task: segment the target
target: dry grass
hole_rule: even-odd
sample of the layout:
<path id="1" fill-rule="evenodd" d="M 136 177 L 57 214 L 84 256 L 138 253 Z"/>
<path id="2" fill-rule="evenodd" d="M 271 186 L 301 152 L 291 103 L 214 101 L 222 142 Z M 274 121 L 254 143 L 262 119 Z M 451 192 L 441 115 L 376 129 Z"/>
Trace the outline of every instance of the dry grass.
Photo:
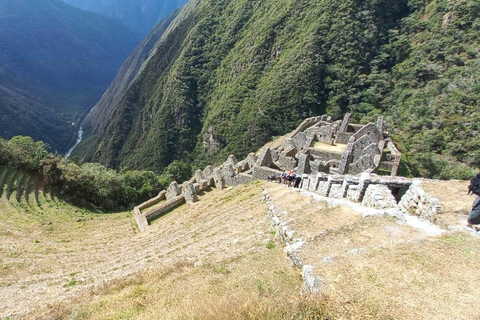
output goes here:
<path id="1" fill-rule="evenodd" d="M 0 240 L 4 245 L 0 249 L 3 258 L 0 264 L 1 284 L 0 319 L 10 307 L 24 310 L 12 319 L 196 319 L 200 320 L 247 319 L 479 319 L 475 308 L 475 298 L 480 296 L 478 265 L 480 254 L 479 239 L 460 233 L 450 233 L 442 237 L 430 237 L 389 217 L 371 217 L 363 220 L 359 214 L 346 207 L 328 208 L 278 184 L 265 183 L 279 209 L 297 236 L 307 241 L 300 253 L 306 263 L 314 265 L 325 284 L 323 296 L 302 300 L 299 295 L 301 284 L 300 270 L 288 267 L 281 244 L 269 230 L 265 204 L 259 202 L 263 184 L 256 183 L 222 191 L 215 190 L 207 193 L 194 206 L 185 205 L 156 220 L 145 234 L 135 234 L 131 225 L 131 217 L 124 213 L 99 217 L 90 213 L 70 211 L 75 209 L 60 202 L 49 202 L 50 208 L 42 213 L 19 216 L 25 209 L 0 201 Z M 465 182 L 436 182 L 426 187 L 441 200 L 446 214 L 457 215 L 453 208 L 471 205 L 471 198 L 455 197 L 454 193 L 461 191 Z M 452 189 L 447 193 L 442 192 L 448 187 Z"/>
<path id="2" fill-rule="evenodd" d="M 478 265 L 480 251 L 478 240 L 464 234 L 456 234 L 445 237 L 428 239 L 418 244 L 406 243 L 392 248 L 370 250 L 361 254 L 341 257 L 332 263 L 323 264 L 317 271 L 330 281 L 327 292 L 329 297 L 328 308 L 334 310 L 335 316 L 350 319 L 479 319 L 475 301 L 480 295 Z"/>
<path id="3" fill-rule="evenodd" d="M 263 248 L 256 253 L 239 257 L 233 260 L 199 266 L 195 266 L 188 262 L 176 264 L 169 268 L 155 268 L 131 278 L 124 282 L 115 283 L 89 297 L 84 297 L 85 302 L 75 305 L 57 306 L 43 319 L 49 319 L 58 314 L 62 315 L 59 319 L 211 319 L 321 319 L 326 310 L 315 302 L 299 301 L 300 282 L 298 271 L 287 267 L 280 249 L 270 249 Z M 93 296 L 96 301 L 92 303 L 88 302 Z"/>
<path id="4" fill-rule="evenodd" d="M 442 214 L 438 216 L 439 222 L 448 225 L 453 225 L 465 222 L 473 202 L 476 197 L 475 195 L 467 195 L 469 181 L 460 181 L 456 180 L 448 181 L 439 181 L 425 180 L 422 184 L 422 186 L 427 193 L 432 196 L 440 199 Z"/>

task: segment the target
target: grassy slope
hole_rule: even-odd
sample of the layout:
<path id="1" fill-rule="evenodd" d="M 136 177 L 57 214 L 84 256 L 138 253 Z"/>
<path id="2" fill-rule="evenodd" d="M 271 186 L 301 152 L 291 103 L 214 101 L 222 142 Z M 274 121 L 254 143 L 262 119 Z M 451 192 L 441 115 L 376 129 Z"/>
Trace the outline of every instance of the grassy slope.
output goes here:
<path id="1" fill-rule="evenodd" d="M 0 316 L 9 313 L 20 314 L 13 319 L 158 319 L 159 314 L 164 319 L 322 319 L 326 311 L 331 318 L 412 319 L 471 319 L 477 316 L 470 304 L 479 294 L 477 264 L 480 253 L 478 238 L 455 232 L 441 237 L 431 237 L 392 219 L 382 217 L 363 219 L 349 208 L 325 209 L 325 204 L 317 203 L 277 184 L 265 184 L 281 212 L 287 211 L 289 223 L 299 237 L 309 239 L 316 235 L 315 241 L 308 241 L 301 253 L 306 262 L 316 265 L 317 272 L 326 283 L 324 296 L 311 300 L 301 300 L 299 294 L 301 283 L 299 270 L 288 267 L 283 252 L 283 245 L 270 233 L 265 204 L 260 202 L 261 184 L 255 183 L 223 191 L 214 190 L 201 196 L 200 201 L 192 206 L 185 205 L 154 221 L 146 234 L 136 234 L 130 215 L 125 213 L 102 215 L 80 210 L 40 192 L 39 205 L 21 197 L 18 204 L 13 191 L 8 202 L 6 191 L 0 199 L 0 239 L 2 243 Z M 443 223 L 457 225 L 462 216 L 455 212 L 460 207 L 469 208 L 472 198 L 457 195 L 466 187 L 467 182 L 434 182 L 426 185 L 427 191 L 441 199 L 444 210 Z M 27 181 L 14 171 L 0 168 L 1 181 Z M 348 253 L 353 249 L 364 249 L 357 254 Z M 327 255 L 331 262 L 321 262 Z"/>

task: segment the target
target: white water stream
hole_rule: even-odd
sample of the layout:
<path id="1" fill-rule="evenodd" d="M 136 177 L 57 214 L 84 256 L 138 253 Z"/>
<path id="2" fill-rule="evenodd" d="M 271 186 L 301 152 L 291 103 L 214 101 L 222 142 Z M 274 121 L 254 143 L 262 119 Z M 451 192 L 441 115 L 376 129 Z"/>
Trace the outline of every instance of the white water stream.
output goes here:
<path id="1" fill-rule="evenodd" d="M 96 107 L 93 107 L 84 119 L 83 119 L 78 131 L 77 136 L 76 142 L 74 144 L 71 148 L 69 148 L 64 157 L 67 159 L 70 157 L 76 147 L 80 144 L 83 139 L 84 129 L 83 130 L 83 125 L 85 121 L 86 118 L 88 118 L 94 109 Z"/>

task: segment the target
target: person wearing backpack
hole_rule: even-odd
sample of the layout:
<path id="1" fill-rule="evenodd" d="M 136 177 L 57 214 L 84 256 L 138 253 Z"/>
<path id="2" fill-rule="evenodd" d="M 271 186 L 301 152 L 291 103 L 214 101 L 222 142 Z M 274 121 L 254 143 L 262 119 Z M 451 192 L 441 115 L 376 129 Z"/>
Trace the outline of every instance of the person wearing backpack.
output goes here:
<path id="1" fill-rule="evenodd" d="M 467 226 L 473 229 L 473 225 L 477 225 L 480 224 L 480 173 L 479 173 L 470 180 L 470 184 L 468 188 L 468 195 L 473 194 L 477 195 L 477 197 L 474 201 L 472 207 L 472 209 L 467 220 Z"/>

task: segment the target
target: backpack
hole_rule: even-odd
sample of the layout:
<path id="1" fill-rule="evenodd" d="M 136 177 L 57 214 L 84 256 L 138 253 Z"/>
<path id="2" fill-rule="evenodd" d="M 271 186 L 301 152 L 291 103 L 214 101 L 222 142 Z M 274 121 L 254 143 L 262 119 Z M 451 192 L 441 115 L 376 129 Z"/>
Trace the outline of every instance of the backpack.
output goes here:
<path id="1" fill-rule="evenodd" d="M 470 181 L 470 185 L 468 187 L 468 192 L 469 196 L 471 193 L 478 195 L 480 195 L 480 174 L 479 172 L 476 176 L 472 177 Z"/>

